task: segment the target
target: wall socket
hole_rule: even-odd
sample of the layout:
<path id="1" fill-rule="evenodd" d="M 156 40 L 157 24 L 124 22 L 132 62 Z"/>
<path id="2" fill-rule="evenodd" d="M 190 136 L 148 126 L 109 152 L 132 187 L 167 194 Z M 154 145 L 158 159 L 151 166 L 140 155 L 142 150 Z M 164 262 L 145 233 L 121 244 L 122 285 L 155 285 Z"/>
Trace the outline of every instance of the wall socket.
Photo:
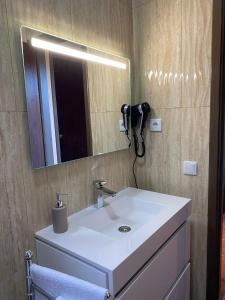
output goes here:
<path id="1" fill-rule="evenodd" d="M 161 132 L 162 130 L 162 124 L 161 119 L 150 119 L 150 130 L 153 132 Z"/>

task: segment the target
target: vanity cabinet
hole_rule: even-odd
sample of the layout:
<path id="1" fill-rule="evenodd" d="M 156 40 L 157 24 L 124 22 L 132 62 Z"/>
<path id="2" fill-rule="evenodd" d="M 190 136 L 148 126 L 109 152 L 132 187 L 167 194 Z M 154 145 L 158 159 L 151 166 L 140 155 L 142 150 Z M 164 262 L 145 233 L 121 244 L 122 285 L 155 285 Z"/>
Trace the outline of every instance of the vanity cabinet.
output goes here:
<path id="1" fill-rule="evenodd" d="M 190 231 L 189 224 L 185 223 L 157 252 L 150 260 L 139 272 L 116 298 L 116 299 L 120 300 L 153 299 L 151 300 L 164 299 L 178 279 L 180 275 L 189 263 L 190 255 Z M 182 300 L 186 298 L 175 298 L 173 297 L 167 299 Z M 187 285 L 185 294 L 188 293 L 189 285 Z"/>
<path id="2" fill-rule="evenodd" d="M 44 242 L 37 239 L 36 238 L 38 263 L 47 267 L 53 268 L 57 270 L 80 278 L 109 289 L 113 299 L 120 300 L 159 300 L 163 299 L 170 300 L 188 300 L 190 291 L 189 285 L 190 281 L 190 224 L 186 222 L 178 228 L 148 260 L 144 265 L 140 265 L 140 267 L 132 277 L 126 279 L 127 282 L 120 291 L 113 290 L 113 286 L 110 277 L 106 270 L 98 268 L 91 264 L 71 255 Z"/>
<path id="3" fill-rule="evenodd" d="M 188 219 L 191 213 L 191 199 L 179 197 L 132 188 L 126 188 L 113 197 L 105 198 L 105 206 L 99 209 L 92 206 L 72 215 L 68 218 L 69 226 L 67 232 L 60 234 L 54 233 L 52 226 L 48 226 L 35 234 L 37 249 L 37 256 L 39 264 L 68 274 L 90 282 L 108 289 L 113 300 L 189 300 L 190 264 L 190 226 Z M 130 230 L 125 233 L 120 231 L 121 225 L 126 225 Z"/>

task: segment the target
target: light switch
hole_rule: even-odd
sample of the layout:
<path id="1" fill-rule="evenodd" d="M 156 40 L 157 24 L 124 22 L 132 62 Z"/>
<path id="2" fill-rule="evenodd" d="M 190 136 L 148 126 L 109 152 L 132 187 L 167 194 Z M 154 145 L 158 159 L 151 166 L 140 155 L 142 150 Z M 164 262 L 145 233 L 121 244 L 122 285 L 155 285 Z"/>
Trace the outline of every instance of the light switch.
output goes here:
<path id="1" fill-rule="evenodd" d="M 162 131 L 161 120 L 162 119 L 150 119 L 150 130 L 153 132 L 160 132 Z"/>
<path id="2" fill-rule="evenodd" d="M 189 175 L 196 176 L 198 171 L 198 163 L 195 161 L 184 161 L 183 164 L 183 171 L 184 175 Z"/>

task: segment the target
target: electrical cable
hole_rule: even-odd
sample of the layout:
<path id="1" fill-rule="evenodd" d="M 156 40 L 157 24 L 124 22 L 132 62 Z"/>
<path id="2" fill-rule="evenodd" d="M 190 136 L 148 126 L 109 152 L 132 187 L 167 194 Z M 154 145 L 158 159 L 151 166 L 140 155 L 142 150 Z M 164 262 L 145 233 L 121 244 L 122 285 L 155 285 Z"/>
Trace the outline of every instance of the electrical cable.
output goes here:
<path id="1" fill-rule="evenodd" d="M 135 187 L 138 188 L 138 186 L 135 170 L 135 166 L 138 156 L 136 155 L 133 162 L 132 170 L 135 183 Z"/>
<path id="2" fill-rule="evenodd" d="M 140 188 L 138 186 L 136 174 L 135 169 L 135 165 L 138 157 L 139 158 L 143 158 L 145 155 L 145 142 L 143 134 L 143 129 L 140 134 L 141 139 L 141 143 L 138 138 L 136 130 L 133 127 L 133 136 L 134 144 L 135 156 L 132 167 L 132 171 L 135 183 L 136 188 Z M 142 150 L 142 152 L 140 154 L 139 151 L 140 147 Z"/>
<path id="3" fill-rule="evenodd" d="M 132 171 L 135 183 L 135 187 L 138 188 L 138 186 L 136 174 L 135 166 L 138 156 L 139 158 L 139 153 L 138 155 L 140 145 L 139 142 L 136 131 L 133 127 L 133 138 L 134 142 L 135 156 L 132 167 Z"/>
<path id="4" fill-rule="evenodd" d="M 144 157 L 145 153 L 145 143 L 143 135 L 143 132 L 140 133 L 141 141 L 142 139 L 141 144 L 140 143 L 135 129 L 133 129 L 134 146 L 136 156 L 140 158 Z M 140 153 L 139 154 L 140 145 L 141 145 L 142 152 Z"/>
<path id="5" fill-rule="evenodd" d="M 128 148 L 132 147 L 131 146 L 131 139 L 127 133 L 126 136 L 129 142 Z"/>

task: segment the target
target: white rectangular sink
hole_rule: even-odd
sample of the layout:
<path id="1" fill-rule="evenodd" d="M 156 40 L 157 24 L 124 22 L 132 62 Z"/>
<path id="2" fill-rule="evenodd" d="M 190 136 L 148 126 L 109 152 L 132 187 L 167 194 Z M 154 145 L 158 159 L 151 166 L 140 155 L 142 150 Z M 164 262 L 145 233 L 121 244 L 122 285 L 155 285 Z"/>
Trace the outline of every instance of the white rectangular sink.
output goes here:
<path id="1" fill-rule="evenodd" d="M 52 225 L 36 233 L 35 238 L 40 240 L 81 260 L 106 272 L 112 279 L 115 291 L 119 290 L 125 283 L 159 248 L 187 219 L 191 212 L 191 200 L 189 199 L 178 197 L 132 188 L 126 188 L 120 192 L 114 197 L 108 197 L 105 201 L 105 207 L 98 209 L 92 206 L 70 216 L 68 220 L 69 222 L 69 227 L 68 231 L 62 234 L 54 234 Z M 120 232 L 118 229 L 122 226 L 128 226 L 131 230 L 127 232 Z"/>
<path id="2" fill-rule="evenodd" d="M 106 199 L 104 208 L 98 209 L 91 213 L 74 222 L 73 227 L 76 231 L 77 226 L 82 226 L 87 228 L 91 230 L 94 230 L 107 236 L 112 237 L 118 239 L 130 239 L 137 230 L 144 225 L 151 222 L 151 223 L 155 221 L 159 214 L 163 213 L 164 206 L 155 203 L 147 200 L 143 200 L 139 198 L 130 197 L 125 195 L 121 192 L 117 197 L 111 197 Z M 120 232 L 118 229 L 122 226 L 130 226 L 130 232 Z"/>

